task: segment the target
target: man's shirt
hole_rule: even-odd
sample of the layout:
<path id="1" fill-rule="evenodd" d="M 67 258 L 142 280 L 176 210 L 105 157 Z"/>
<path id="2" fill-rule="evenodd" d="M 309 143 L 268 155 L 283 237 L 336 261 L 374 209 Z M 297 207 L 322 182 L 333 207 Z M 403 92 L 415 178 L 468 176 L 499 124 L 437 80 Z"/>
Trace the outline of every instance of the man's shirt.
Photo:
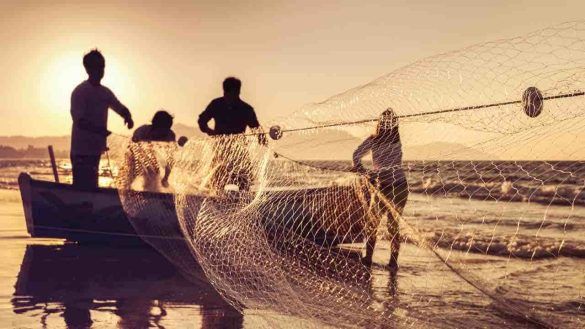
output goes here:
<path id="1" fill-rule="evenodd" d="M 234 104 L 230 104 L 222 97 L 213 100 L 207 107 L 204 112 L 200 114 L 198 122 L 200 129 L 205 133 L 208 128 L 208 122 L 213 118 L 215 122 L 215 126 L 214 130 L 215 134 L 224 135 L 245 133 L 247 127 L 254 128 L 260 127 L 256 115 L 252 106 L 241 100 L 237 100 Z"/>
<path id="2" fill-rule="evenodd" d="M 108 108 L 110 108 L 123 117 L 127 118 L 131 115 L 126 108 L 121 104 L 113 93 L 106 87 L 101 85 L 97 86 L 92 85 L 89 81 L 84 81 L 73 90 L 71 97 L 71 114 L 73 121 L 71 143 L 71 155 L 99 155 L 106 150 L 106 138 L 108 114 Z M 87 129 L 87 125 L 91 125 L 91 129 Z"/>

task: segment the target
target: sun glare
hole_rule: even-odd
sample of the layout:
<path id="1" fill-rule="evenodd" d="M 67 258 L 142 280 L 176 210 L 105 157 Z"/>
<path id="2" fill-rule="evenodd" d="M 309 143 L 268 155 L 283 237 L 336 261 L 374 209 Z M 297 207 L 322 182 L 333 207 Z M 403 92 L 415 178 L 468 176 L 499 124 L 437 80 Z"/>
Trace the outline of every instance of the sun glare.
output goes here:
<path id="1" fill-rule="evenodd" d="M 82 64 L 82 53 L 74 52 L 57 55 L 48 61 L 44 68 L 44 72 L 39 92 L 39 96 L 48 107 L 50 113 L 65 117 L 69 115 L 70 97 L 72 91 L 78 84 L 87 79 L 87 75 Z M 117 74 L 116 61 L 106 58 L 106 71 L 103 83 L 109 87 L 114 88 L 119 93 L 123 93 L 124 87 L 124 79 L 119 79 L 119 74 Z"/>
<path id="2" fill-rule="evenodd" d="M 70 95 L 72 91 L 79 82 L 83 81 L 86 77 L 82 64 L 81 57 L 77 54 L 63 54 L 47 62 L 45 68 L 40 91 L 40 97 L 46 100 L 50 112 L 65 115 L 69 113 L 62 109 L 69 108 Z"/>

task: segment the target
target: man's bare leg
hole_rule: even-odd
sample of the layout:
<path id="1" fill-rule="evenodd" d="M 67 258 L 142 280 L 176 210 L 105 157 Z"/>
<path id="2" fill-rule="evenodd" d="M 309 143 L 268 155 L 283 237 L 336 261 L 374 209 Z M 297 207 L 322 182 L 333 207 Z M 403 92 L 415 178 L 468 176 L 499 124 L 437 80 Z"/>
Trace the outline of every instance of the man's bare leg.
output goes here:
<path id="1" fill-rule="evenodd" d="M 401 242 L 400 241 L 400 233 L 396 232 L 393 237 L 391 243 L 391 253 L 389 263 L 389 267 L 392 269 L 398 268 L 398 257 L 399 255 Z"/>
<path id="2" fill-rule="evenodd" d="M 387 225 L 389 236 L 391 240 L 391 253 L 389 262 L 389 266 L 392 270 L 398 268 L 398 258 L 400 250 L 401 238 L 399 228 L 399 222 L 395 215 L 399 217 L 402 212 L 402 208 L 398 208 L 393 212 L 388 214 L 388 220 Z"/>
<path id="3" fill-rule="evenodd" d="M 368 238 L 366 242 L 366 254 L 362 259 L 362 263 L 367 266 L 371 266 L 372 262 L 373 253 L 376 245 L 377 238 L 375 234 L 374 234 Z"/>

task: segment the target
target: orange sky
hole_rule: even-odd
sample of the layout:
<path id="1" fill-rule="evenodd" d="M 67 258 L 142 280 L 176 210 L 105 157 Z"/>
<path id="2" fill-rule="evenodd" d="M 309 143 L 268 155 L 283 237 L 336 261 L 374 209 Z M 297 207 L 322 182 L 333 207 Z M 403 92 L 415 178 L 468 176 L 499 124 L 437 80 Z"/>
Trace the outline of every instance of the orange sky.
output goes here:
<path id="1" fill-rule="evenodd" d="M 221 80 L 229 74 L 243 79 L 243 98 L 255 106 L 261 122 L 298 110 L 303 104 L 315 102 L 364 83 L 423 57 L 463 47 L 470 44 L 521 34 L 561 22 L 582 18 L 585 7 L 585 1 L 439 1 L 383 1 L 328 1 L 317 5 L 314 1 L 199 1 L 188 4 L 182 1 L 118 3 L 107 1 L 80 4 L 75 1 L 1 1 L 0 6 L 0 87 L 1 135 L 62 135 L 70 132 L 69 96 L 75 85 L 85 79 L 80 57 L 95 46 L 103 51 L 107 62 L 105 82 L 132 111 L 137 124 L 145 123 L 161 106 L 173 113 L 179 122 L 194 125 L 197 116 L 211 99 L 221 94 Z M 114 131 L 122 131 L 121 120 L 112 115 L 110 122 Z"/>

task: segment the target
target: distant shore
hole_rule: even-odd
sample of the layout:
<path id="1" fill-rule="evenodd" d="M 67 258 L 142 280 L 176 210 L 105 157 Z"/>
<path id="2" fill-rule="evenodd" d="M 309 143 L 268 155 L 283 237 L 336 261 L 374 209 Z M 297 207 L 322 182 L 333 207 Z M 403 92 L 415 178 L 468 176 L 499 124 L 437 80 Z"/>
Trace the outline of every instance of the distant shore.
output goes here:
<path id="1" fill-rule="evenodd" d="M 0 145 L 0 159 L 4 159 L 8 160 L 15 159 L 48 159 L 48 151 L 46 147 L 35 147 L 30 145 L 26 148 L 19 148 L 19 149 L 9 146 L 4 145 Z M 64 150 L 54 150 L 56 158 L 68 158 L 68 152 Z"/>

